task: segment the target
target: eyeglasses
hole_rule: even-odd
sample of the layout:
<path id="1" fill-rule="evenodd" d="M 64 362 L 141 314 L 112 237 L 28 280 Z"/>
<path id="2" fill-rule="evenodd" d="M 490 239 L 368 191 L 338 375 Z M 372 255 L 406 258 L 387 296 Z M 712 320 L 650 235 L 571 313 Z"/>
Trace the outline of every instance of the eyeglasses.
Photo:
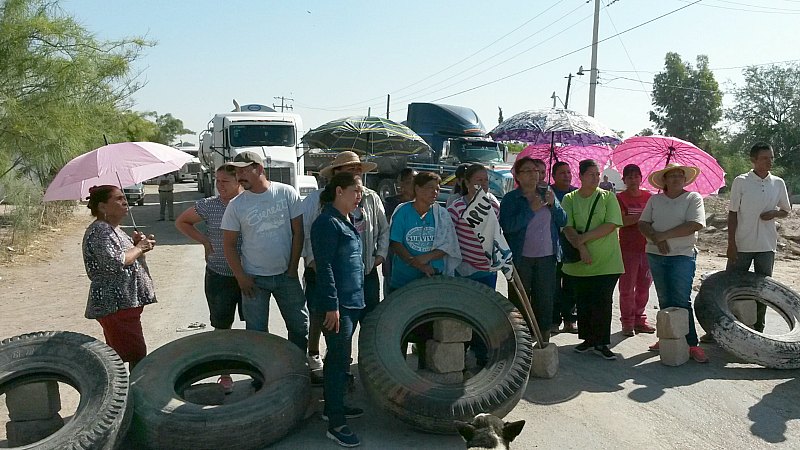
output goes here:
<path id="1" fill-rule="evenodd" d="M 523 169 L 521 170 L 517 170 L 516 173 L 520 174 L 524 174 L 536 172 L 540 172 L 540 171 L 533 169 Z"/>

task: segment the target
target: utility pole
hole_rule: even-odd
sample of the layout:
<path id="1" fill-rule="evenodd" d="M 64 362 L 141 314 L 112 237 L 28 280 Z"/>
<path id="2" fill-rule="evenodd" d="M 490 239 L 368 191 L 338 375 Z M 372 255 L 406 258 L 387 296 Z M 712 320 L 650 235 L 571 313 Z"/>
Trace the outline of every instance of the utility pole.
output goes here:
<path id="1" fill-rule="evenodd" d="M 386 118 L 389 119 L 390 107 L 390 94 L 387 94 L 386 114 Z"/>
<path id="2" fill-rule="evenodd" d="M 288 98 L 281 96 L 277 96 L 273 98 L 276 100 L 280 100 L 280 105 L 273 104 L 273 108 L 280 108 L 280 111 L 283 112 L 286 110 L 293 110 L 293 106 L 289 104 L 286 103 L 286 101 L 294 101 L 294 99 L 292 98 Z"/>
<path id="3" fill-rule="evenodd" d="M 588 115 L 594 118 L 595 112 L 595 105 L 597 82 L 598 75 L 597 62 L 598 41 L 599 25 L 600 0 L 595 0 L 594 19 L 591 62 L 590 77 L 589 98 Z"/>
<path id="4" fill-rule="evenodd" d="M 572 73 L 569 73 L 568 77 L 566 77 L 568 80 L 566 94 L 564 104 L 564 109 L 568 109 L 569 95 L 570 94 L 571 82 L 573 75 Z"/>

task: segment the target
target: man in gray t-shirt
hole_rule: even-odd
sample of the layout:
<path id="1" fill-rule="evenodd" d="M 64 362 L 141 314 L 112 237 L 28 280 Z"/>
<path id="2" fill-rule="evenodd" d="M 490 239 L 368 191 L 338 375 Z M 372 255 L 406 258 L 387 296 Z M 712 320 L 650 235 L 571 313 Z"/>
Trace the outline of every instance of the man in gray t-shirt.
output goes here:
<path id="1" fill-rule="evenodd" d="M 305 299 L 298 277 L 298 266 L 304 239 L 301 204 L 299 195 L 292 186 L 267 180 L 261 156 L 257 152 L 245 151 L 236 156 L 229 165 L 235 167 L 237 179 L 246 190 L 228 204 L 222 219 L 223 245 L 225 256 L 242 291 L 242 304 L 247 330 L 268 331 L 269 307 L 270 295 L 274 295 L 287 326 L 289 340 L 306 352 L 308 325 L 308 313 Z M 241 257 L 237 251 L 236 242 L 240 235 L 242 239 Z"/>

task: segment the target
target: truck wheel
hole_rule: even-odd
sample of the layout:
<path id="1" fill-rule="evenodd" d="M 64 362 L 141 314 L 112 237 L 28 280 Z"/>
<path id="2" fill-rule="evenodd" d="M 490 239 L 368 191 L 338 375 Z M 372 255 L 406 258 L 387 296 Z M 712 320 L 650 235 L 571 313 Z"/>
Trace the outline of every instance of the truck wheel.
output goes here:
<path id="1" fill-rule="evenodd" d="M 506 298 L 485 285 L 466 279 L 439 276 L 414 282 L 388 296 L 366 318 L 360 331 L 359 346 L 359 373 L 366 390 L 374 402 L 403 421 L 420 430 L 437 433 L 456 433 L 454 420 L 469 421 L 478 413 L 491 413 L 501 418 L 513 409 L 525 391 L 532 362 L 532 338 L 523 317 Z M 488 349 L 488 362 L 484 369 L 464 382 L 457 384 L 442 384 L 422 378 L 409 366 L 399 348 L 411 329 L 422 323 L 441 318 L 456 319 L 467 324 L 483 339 Z"/>
<path id="2" fill-rule="evenodd" d="M 310 379 L 305 354 L 287 340 L 270 334 L 243 330 L 217 330 L 181 338 L 162 346 L 146 357 L 136 366 L 132 374 L 131 394 L 134 402 L 133 437 L 143 447 L 156 449 L 248 449 L 263 448 L 280 439 L 303 418 L 310 400 Z M 200 380 L 226 371 L 251 375 L 254 386 L 259 385 L 254 394 L 235 402 L 212 407 L 188 402 L 180 396 L 185 388 Z"/>
<path id="3" fill-rule="evenodd" d="M 202 193 L 204 192 L 204 186 L 203 177 L 198 176 L 197 181 L 197 192 Z"/>
<path id="4" fill-rule="evenodd" d="M 142 198 L 138 200 L 136 204 L 138 205 L 136 206 L 144 206 L 145 202 L 144 203 L 144 199 L 142 196 Z"/>
<path id="5" fill-rule="evenodd" d="M 16 336 L 0 342 L 0 395 L 17 386 L 37 381 L 54 380 L 69 384 L 80 393 L 80 403 L 73 417 L 60 429 L 45 439 L 25 448 L 50 449 L 113 449 L 126 432 L 130 421 L 128 394 L 129 381 L 126 368 L 116 352 L 102 342 L 92 337 L 77 333 L 62 331 L 43 331 Z"/>
<path id="6" fill-rule="evenodd" d="M 385 202 L 387 198 L 396 195 L 396 186 L 395 181 L 391 178 L 384 178 L 378 183 L 376 191 L 377 191 L 381 199 L 381 200 Z"/>
<path id="7" fill-rule="evenodd" d="M 702 283 L 695 301 L 695 313 L 703 329 L 712 334 L 718 344 L 727 351 L 746 361 L 777 369 L 793 369 L 800 368 L 800 296 L 784 285 L 771 278 L 751 272 L 738 272 L 720 271 L 709 276 Z M 738 300 L 759 300 L 776 309 L 790 327 L 790 331 L 781 335 L 770 335 L 758 332 L 741 323 L 731 311 L 729 303 Z"/>

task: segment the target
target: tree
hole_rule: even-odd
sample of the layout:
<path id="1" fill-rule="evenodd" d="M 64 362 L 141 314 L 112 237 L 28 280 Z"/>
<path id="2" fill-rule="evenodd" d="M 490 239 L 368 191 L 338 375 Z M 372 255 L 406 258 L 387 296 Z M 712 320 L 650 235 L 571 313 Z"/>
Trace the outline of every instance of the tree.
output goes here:
<path id="1" fill-rule="evenodd" d="M 22 174 L 44 186 L 65 162 L 77 155 L 102 144 L 103 125 L 114 122 L 129 104 L 131 95 L 142 86 L 130 72 L 130 64 L 137 59 L 142 49 L 150 44 L 139 38 L 110 41 L 101 41 L 58 8 L 57 1 L 39 0 L 5 0 L 0 6 L 0 149 L 0 178 L 10 173 Z"/>
<path id="2" fill-rule="evenodd" d="M 641 130 L 641 131 L 636 134 L 636 136 L 650 136 L 655 135 L 654 131 L 652 130 L 653 129 L 648 127 Z"/>
<path id="3" fill-rule="evenodd" d="M 182 120 L 173 117 L 171 113 L 160 115 L 155 111 L 147 114 L 155 119 L 156 130 L 155 135 L 149 140 L 168 145 L 172 144 L 178 136 L 186 134 L 194 134 L 194 132 L 184 127 Z"/>
<path id="4" fill-rule="evenodd" d="M 709 68 L 708 58 L 704 55 L 697 56 L 696 68 L 682 61 L 679 54 L 671 52 L 666 54 L 664 71 L 655 75 L 652 94 L 654 110 L 650 111 L 650 119 L 659 133 L 683 139 L 702 146 L 706 133 L 710 132 L 722 117 L 722 95 L 718 84 Z"/>
<path id="5" fill-rule="evenodd" d="M 733 139 L 734 146 L 739 148 L 745 154 L 754 142 L 763 141 L 771 143 L 775 149 L 777 163 L 785 167 L 791 173 L 796 174 L 800 168 L 800 64 L 786 66 L 752 66 L 743 70 L 744 86 L 734 89 L 735 105 L 727 111 L 726 117 L 733 122 L 735 135 Z"/>

